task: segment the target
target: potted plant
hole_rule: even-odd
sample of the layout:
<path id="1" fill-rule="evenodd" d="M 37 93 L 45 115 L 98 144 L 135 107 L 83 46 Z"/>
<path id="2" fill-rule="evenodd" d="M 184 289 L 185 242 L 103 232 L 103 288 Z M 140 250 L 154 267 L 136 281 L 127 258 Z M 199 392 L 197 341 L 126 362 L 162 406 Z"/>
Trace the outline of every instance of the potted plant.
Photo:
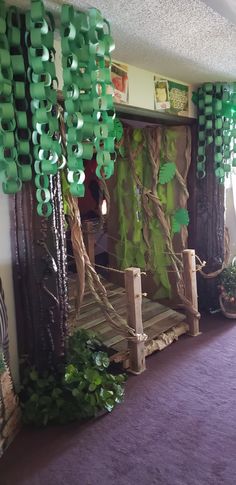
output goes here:
<path id="1" fill-rule="evenodd" d="M 222 313 L 228 318 L 236 319 L 236 256 L 232 261 L 232 262 L 228 267 L 223 270 L 220 276 L 220 282 L 219 291 L 220 289 L 219 301 Z"/>

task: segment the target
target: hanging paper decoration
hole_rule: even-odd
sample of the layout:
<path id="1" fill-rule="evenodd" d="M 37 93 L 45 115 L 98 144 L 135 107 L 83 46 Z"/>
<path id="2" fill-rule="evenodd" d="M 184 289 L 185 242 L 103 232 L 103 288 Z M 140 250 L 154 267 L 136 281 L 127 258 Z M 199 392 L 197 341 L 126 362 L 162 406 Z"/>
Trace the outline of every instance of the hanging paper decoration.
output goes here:
<path id="1" fill-rule="evenodd" d="M 0 86 L 0 170 L 4 173 L 3 186 L 3 190 L 5 194 L 16 193 L 21 189 L 22 183 L 18 173 L 17 160 L 17 152 L 15 144 L 15 130 L 16 126 L 15 115 L 15 111 L 13 101 L 13 71 L 11 65 L 11 59 L 8 40 L 6 34 L 6 12 L 5 5 L 0 1 L 0 71 L 1 75 Z"/>
<path id="2" fill-rule="evenodd" d="M 200 180 L 206 176 L 206 149 L 208 145 L 214 143 L 214 167 L 215 175 L 220 183 L 224 183 L 225 177 L 230 172 L 232 167 L 236 166 L 236 145 L 235 141 L 236 137 L 236 84 L 213 83 L 206 83 L 198 90 L 198 122 L 199 126 L 198 137 L 197 176 Z"/>
<path id="3" fill-rule="evenodd" d="M 117 143 L 118 143 L 122 140 L 124 133 L 123 125 L 121 121 L 117 118 L 114 121 L 114 135 L 116 142 Z"/>
<path id="4" fill-rule="evenodd" d="M 63 90 L 65 102 L 65 119 L 67 134 L 67 158 L 62 154 L 59 127 L 59 113 L 57 107 L 57 80 L 54 59 L 54 23 L 52 15 L 45 11 L 43 0 L 31 0 L 31 10 L 25 14 L 20 14 L 16 7 L 11 7 L 6 11 L 4 3 L 0 0 L 0 148 L 0 171 L 4 174 L 3 189 L 5 193 L 15 193 L 21 190 L 22 183 L 31 180 L 33 172 L 35 177 L 37 209 L 39 215 L 49 217 L 52 212 L 50 189 L 50 178 L 67 165 L 67 176 L 70 187 L 71 195 L 84 196 L 84 168 L 83 161 L 96 157 L 96 173 L 99 178 L 108 178 L 113 174 L 116 155 L 114 141 L 117 135 L 114 125 L 115 114 L 113 104 L 113 86 L 111 80 L 111 59 L 110 54 L 114 47 L 109 24 L 97 9 L 91 8 L 87 13 L 74 10 L 72 6 L 63 5 L 61 14 L 62 56 L 64 86 Z"/>
<path id="5" fill-rule="evenodd" d="M 111 60 L 110 53 L 114 48 L 114 43 L 110 33 L 110 28 L 108 23 L 97 9 L 89 9 L 88 13 L 78 12 L 71 6 L 63 5 L 61 16 L 62 29 L 61 33 L 62 43 L 62 59 L 64 86 L 63 91 L 65 102 L 65 119 L 67 132 L 68 176 L 71 194 L 80 197 L 84 196 L 84 167 L 83 160 L 91 160 L 96 151 L 97 164 L 96 173 L 99 178 L 109 178 L 114 172 L 114 162 L 116 157 L 114 143 L 114 122 L 115 114 L 113 106 L 113 90 L 111 80 Z"/>
<path id="6" fill-rule="evenodd" d="M 28 113 L 28 105 L 26 91 L 27 70 L 25 64 L 21 44 L 21 36 L 23 27 L 21 17 L 16 7 L 10 7 L 7 16 L 7 33 L 11 57 L 11 62 L 13 74 L 13 102 L 16 122 L 15 133 L 15 138 L 16 160 L 19 179 L 23 182 L 31 180 L 32 176 L 32 157 L 30 151 L 31 132 L 28 126 L 27 111 Z"/>
<path id="7" fill-rule="evenodd" d="M 37 210 L 39 215 L 49 216 L 52 211 L 52 206 L 50 200 L 49 179 L 49 175 L 55 175 L 59 167 L 58 160 L 61 155 L 61 147 L 59 141 L 59 125 L 56 107 L 57 99 L 57 81 L 54 60 L 54 25 L 52 16 L 45 13 L 43 2 L 39 0 L 31 0 L 31 10 L 27 14 L 27 29 L 28 33 L 27 38 L 28 56 L 30 68 L 28 75 L 30 83 L 30 93 L 32 100 L 31 105 L 33 130 L 32 137 L 33 144 L 35 178 L 36 192 L 36 196 L 38 203 Z"/>

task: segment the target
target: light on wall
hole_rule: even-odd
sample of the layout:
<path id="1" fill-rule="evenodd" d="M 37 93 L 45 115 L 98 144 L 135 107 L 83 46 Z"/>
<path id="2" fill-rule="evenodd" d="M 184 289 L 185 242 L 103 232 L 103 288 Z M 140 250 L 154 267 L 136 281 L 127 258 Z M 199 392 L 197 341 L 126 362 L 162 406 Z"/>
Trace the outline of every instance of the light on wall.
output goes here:
<path id="1" fill-rule="evenodd" d="M 102 215 L 106 215 L 107 213 L 107 203 L 105 199 L 104 199 L 102 203 L 101 209 L 102 213 Z"/>

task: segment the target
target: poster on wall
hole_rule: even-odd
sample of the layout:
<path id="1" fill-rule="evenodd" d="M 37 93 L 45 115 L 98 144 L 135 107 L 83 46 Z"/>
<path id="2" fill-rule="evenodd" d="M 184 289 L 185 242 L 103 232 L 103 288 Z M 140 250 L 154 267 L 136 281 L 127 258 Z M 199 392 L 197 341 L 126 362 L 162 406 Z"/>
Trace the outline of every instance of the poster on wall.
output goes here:
<path id="1" fill-rule="evenodd" d="M 124 64 L 116 63 L 118 62 L 113 62 L 111 68 L 111 76 L 112 82 L 114 86 L 114 101 L 117 103 L 128 104 L 129 97 L 128 76 L 128 66 Z"/>
<path id="2" fill-rule="evenodd" d="M 168 80 L 161 79 L 155 76 L 154 79 L 155 92 L 154 95 L 154 106 L 156 110 L 162 110 L 180 115 L 188 115 L 189 109 L 189 87 L 180 83 Z"/>
<path id="3" fill-rule="evenodd" d="M 168 82 L 167 80 L 159 79 L 154 78 L 155 86 L 155 109 L 160 110 L 165 110 L 170 108 L 170 99 Z"/>

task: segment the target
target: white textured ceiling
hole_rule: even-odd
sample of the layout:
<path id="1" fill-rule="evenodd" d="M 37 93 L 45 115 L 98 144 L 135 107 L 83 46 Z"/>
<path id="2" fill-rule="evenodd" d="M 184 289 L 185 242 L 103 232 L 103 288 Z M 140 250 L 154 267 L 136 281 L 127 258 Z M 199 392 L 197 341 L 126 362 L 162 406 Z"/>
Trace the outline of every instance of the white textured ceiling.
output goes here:
<path id="1" fill-rule="evenodd" d="M 89 2 L 85 0 L 69 0 L 65 3 L 70 3 L 81 9 L 93 6 L 101 10 L 103 14 L 111 23 L 113 36 L 116 43 L 114 58 L 160 74 L 192 83 L 199 83 L 210 80 L 236 80 L 236 25 L 232 22 L 236 22 L 235 0 L 119 0 L 93 0 Z M 48 0 L 44 2 L 55 11 L 59 11 L 62 0 Z M 16 3 L 25 7 L 29 4 L 29 0 L 8 0 L 8 3 Z"/>

